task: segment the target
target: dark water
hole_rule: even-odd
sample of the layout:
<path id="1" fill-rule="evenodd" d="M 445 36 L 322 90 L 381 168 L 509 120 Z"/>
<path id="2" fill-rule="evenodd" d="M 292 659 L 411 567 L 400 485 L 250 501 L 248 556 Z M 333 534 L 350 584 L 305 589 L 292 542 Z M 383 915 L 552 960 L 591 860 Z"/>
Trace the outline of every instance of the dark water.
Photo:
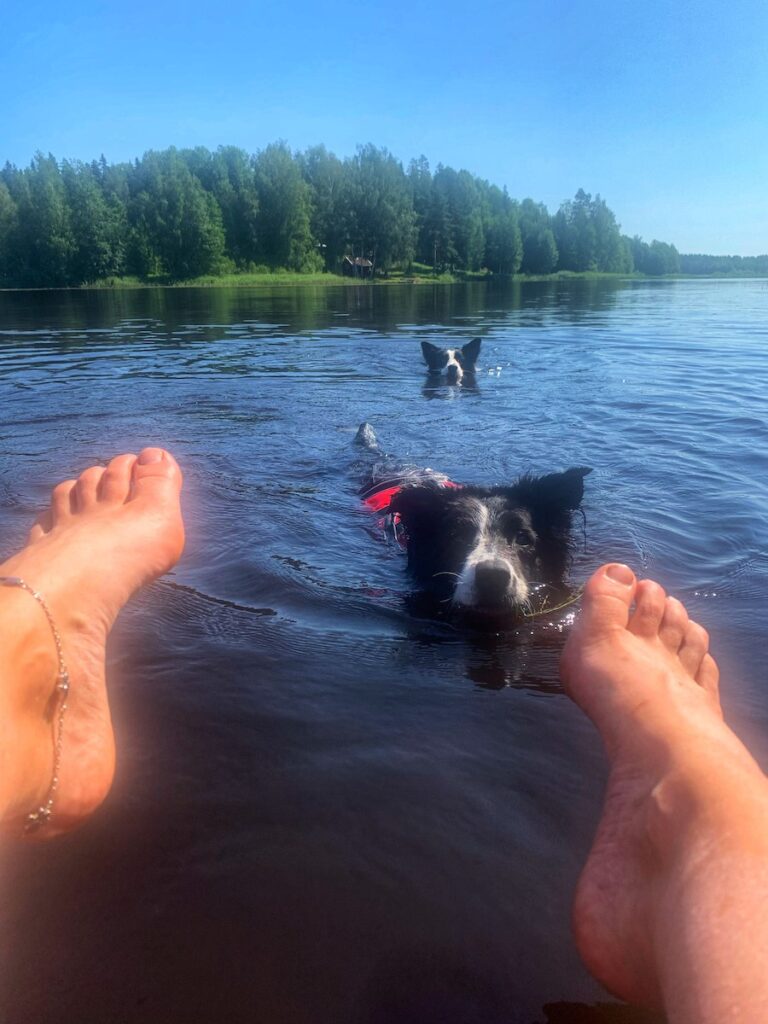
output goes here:
<path id="1" fill-rule="evenodd" d="M 54 845 L 5 851 L 1 902 L 2 1020 L 12 1023 L 263 1022 L 267 1024 L 514 1024 L 636 1021 L 617 1007 L 600 1016 L 582 1006 L 607 999 L 581 968 L 569 937 L 569 899 L 599 810 L 605 765 L 592 729 L 561 693 L 555 670 L 564 632 L 547 622 L 510 637 L 482 637 L 413 618 L 402 605 L 407 588 L 402 555 L 370 534 L 372 523 L 356 502 L 353 431 L 362 418 L 373 422 L 386 448 L 404 460 L 442 470 L 458 481 L 502 482 L 521 472 L 587 465 L 586 532 L 574 559 L 576 581 L 607 558 L 619 558 L 666 584 L 708 628 L 724 672 L 725 711 L 766 763 L 768 720 L 764 650 L 768 607 L 768 286 L 764 281 L 658 283 L 562 283 L 496 290 L 474 287 L 0 294 L 0 547 L 5 555 L 18 545 L 51 484 L 117 452 L 159 442 L 174 451 L 186 472 L 187 553 L 174 573 L 137 598 L 121 617 L 110 648 L 110 674 L 119 750 L 118 778 L 107 805 L 82 831 Z M 478 390 L 426 389 L 417 340 L 484 338 Z"/>

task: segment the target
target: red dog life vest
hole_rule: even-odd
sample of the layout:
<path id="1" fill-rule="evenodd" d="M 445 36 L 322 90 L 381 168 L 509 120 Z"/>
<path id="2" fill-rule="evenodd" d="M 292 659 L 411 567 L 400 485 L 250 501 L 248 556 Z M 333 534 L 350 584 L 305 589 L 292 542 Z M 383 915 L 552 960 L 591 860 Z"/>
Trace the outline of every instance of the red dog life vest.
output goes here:
<path id="1" fill-rule="evenodd" d="M 384 512 L 383 517 L 378 520 L 378 524 L 388 535 L 390 530 L 394 538 L 401 547 L 405 548 L 407 544 L 407 535 L 399 513 L 391 513 L 387 511 L 395 495 L 401 491 L 408 481 L 402 478 L 379 481 L 362 491 L 361 495 L 363 502 L 372 512 Z M 442 487 L 460 488 L 461 485 L 447 479 L 440 482 Z"/>

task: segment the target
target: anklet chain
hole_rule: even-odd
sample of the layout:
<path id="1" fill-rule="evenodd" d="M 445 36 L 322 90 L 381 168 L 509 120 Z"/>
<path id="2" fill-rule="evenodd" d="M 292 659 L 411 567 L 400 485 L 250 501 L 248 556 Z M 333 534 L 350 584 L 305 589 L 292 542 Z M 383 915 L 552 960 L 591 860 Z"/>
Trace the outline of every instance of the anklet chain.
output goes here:
<path id="1" fill-rule="evenodd" d="M 50 611 L 41 594 L 28 585 L 21 577 L 0 576 L 0 585 L 19 588 L 25 590 L 39 603 L 45 614 L 51 629 L 56 647 L 58 664 L 55 688 L 51 697 L 51 707 L 55 699 L 57 704 L 52 779 L 43 803 L 34 811 L 27 815 L 24 822 L 24 832 L 32 832 L 48 823 L 52 815 L 54 801 L 59 781 L 59 772 L 62 749 L 64 719 L 67 708 L 67 699 L 70 687 L 68 671 L 64 662 L 61 639 Z"/>

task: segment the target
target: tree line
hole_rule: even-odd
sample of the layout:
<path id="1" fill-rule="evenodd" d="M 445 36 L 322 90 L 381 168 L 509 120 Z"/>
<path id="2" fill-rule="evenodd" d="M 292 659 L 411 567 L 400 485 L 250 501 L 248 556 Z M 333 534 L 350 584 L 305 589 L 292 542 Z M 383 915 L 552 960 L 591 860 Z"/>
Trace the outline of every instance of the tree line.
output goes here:
<path id="1" fill-rule="evenodd" d="M 279 141 L 252 155 L 237 147 L 152 150 L 136 161 L 110 164 L 104 159 L 86 163 L 37 154 L 27 168 L 7 164 L 0 172 L 0 285 L 7 287 L 73 286 L 130 274 L 144 279 L 184 280 L 203 275 L 283 269 L 300 272 L 339 271 L 345 254 L 370 258 L 378 274 L 399 267 L 409 273 L 417 263 L 437 273 L 485 271 L 495 274 L 547 274 L 557 271 L 668 274 L 680 271 L 680 256 L 672 244 L 622 236 L 615 216 L 603 199 L 580 190 L 551 216 L 545 205 L 528 198 L 518 202 L 503 189 L 468 172 L 439 164 L 433 171 L 423 155 L 405 167 L 389 151 L 371 144 L 359 147 L 355 155 L 341 160 L 321 145 L 296 153 Z"/>
<path id="2" fill-rule="evenodd" d="M 745 276 L 768 277 L 768 255 L 745 257 L 734 255 L 719 256 L 699 254 L 680 255 L 680 272 L 685 274 L 725 276 Z"/>

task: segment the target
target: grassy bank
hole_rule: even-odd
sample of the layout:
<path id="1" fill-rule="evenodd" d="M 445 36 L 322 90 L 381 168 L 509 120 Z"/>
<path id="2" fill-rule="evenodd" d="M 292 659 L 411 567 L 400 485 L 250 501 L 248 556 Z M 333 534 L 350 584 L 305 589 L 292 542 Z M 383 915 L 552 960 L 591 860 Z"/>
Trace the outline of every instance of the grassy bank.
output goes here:
<path id="1" fill-rule="evenodd" d="M 280 284 L 291 285 L 332 285 L 358 283 L 351 279 L 329 273 L 259 272 L 255 273 L 208 275 L 177 281 L 161 276 L 146 278 L 128 276 L 106 278 L 80 287 L 84 289 L 92 288 L 100 289 L 167 287 L 171 288 L 238 287 L 271 286 Z"/>
<path id="2" fill-rule="evenodd" d="M 173 288 L 244 287 L 304 286 L 388 286 L 400 284 L 426 285 L 497 281 L 547 281 L 567 279 L 588 279 L 624 277 L 628 275 L 606 274 L 594 272 L 579 273 L 563 271 L 548 275 L 516 275 L 509 277 L 493 275 L 486 271 L 444 273 L 434 276 L 430 268 L 416 265 L 408 272 L 394 269 L 387 277 L 379 276 L 373 279 L 361 279 L 330 273 L 303 273 L 284 271 L 210 275 L 179 281 L 173 281 L 164 277 L 156 277 L 145 279 L 134 277 L 111 277 L 81 286 L 80 289 L 129 289 L 163 287 Z"/>
<path id="3" fill-rule="evenodd" d="M 304 273 L 285 271 L 208 275 L 177 281 L 162 277 L 144 279 L 136 277 L 112 277 L 81 286 L 81 288 L 110 289 L 160 287 L 182 288 L 221 287 L 237 288 L 242 287 L 314 285 L 327 286 L 377 286 L 407 283 L 412 284 L 458 283 L 468 280 L 485 280 L 490 276 L 484 273 L 470 274 L 451 274 L 445 273 L 435 276 L 419 272 L 407 274 L 401 271 L 393 271 L 387 276 L 378 276 L 372 279 L 362 279 L 325 272 L 317 273 Z"/>

